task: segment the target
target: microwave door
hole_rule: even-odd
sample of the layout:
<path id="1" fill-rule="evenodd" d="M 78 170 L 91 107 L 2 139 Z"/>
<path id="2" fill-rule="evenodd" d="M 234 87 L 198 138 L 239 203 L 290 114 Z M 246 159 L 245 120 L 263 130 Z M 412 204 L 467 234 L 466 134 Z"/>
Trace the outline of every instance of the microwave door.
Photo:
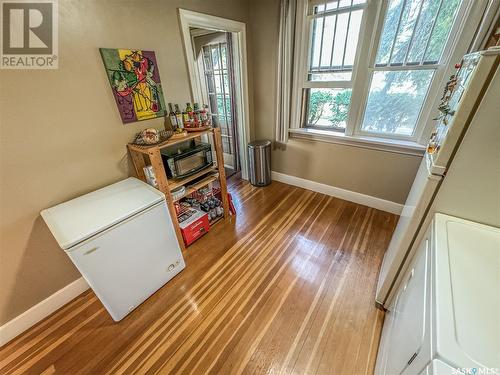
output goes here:
<path id="1" fill-rule="evenodd" d="M 178 177 L 185 177 L 195 173 L 206 167 L 211 164 L 206 162 L 205 151 L 200 151 L 193 154 L 188 157 L 179 159 L 175 161 Z"/>

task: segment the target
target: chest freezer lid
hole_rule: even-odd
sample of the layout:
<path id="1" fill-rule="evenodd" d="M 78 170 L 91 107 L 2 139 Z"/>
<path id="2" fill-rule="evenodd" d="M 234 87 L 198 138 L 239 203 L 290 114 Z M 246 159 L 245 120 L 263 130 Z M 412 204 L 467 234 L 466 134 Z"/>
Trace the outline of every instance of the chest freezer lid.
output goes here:
<path id="1" fill-rule="evenodd" d="M 439 356 L 460 367 L 471 367 L 500 368 L 500 229 L 437 213 L 436 223 L 436 346 Z"/>
<path id="2" fill-rule="evenodd" d="M 124 220 L 164 199 L 164 194 L 140 180 L 131 177 L 100 189 L 42 211 L 41 215 L 45 221 L 61 248 L 65 250 Z"/>

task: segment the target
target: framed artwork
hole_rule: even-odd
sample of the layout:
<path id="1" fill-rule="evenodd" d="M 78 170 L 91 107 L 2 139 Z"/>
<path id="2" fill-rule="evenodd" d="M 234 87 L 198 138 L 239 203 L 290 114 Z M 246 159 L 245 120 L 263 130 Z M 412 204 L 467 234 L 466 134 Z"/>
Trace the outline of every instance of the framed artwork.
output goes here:
<path id="1" fill-rule="evenodd" d="M 156 118 L 165 116 L 168 113 L 165 104 L 155 53 L 152 51 L 100 48 L 100 51 L 107 74 L 116 102 L 123 123 L 127 123 Z"/>

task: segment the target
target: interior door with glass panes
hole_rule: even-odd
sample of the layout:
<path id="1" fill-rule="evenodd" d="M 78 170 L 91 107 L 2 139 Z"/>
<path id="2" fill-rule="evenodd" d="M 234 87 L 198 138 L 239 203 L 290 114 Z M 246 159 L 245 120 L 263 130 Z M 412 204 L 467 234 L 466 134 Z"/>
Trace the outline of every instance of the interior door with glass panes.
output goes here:
<path id="1" fill-rule="evenodd" d="M 212 117 L 212 121 L 214 125 L 220 127 L 223 145 L 224 163 L 226 170 L 226 175 L 229 176 L 239 171 L 239 163 L 237 145 L 234 94 L 231 42 L 231 33 L 216 32 L 210 37 L 204 36 L 205 43 L 201 45 L 198 57 L 198 63 L 199 67 L 202 72 L 202 91 L 207 100 Z"/>

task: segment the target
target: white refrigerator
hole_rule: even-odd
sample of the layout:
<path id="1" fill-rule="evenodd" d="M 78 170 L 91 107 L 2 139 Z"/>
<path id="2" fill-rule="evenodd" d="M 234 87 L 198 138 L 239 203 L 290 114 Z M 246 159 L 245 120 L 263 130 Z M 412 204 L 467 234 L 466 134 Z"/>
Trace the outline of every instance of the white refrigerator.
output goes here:
<path id="1" fill-rule="evenodd" d="M 456 156 L 462 152 L 467 152 L 459 148 L 466 134 L 478 113 L 478 107 L 485 111 L 481 104 L 484 100 L 490 85 L 499 85 L 498 78 L 494 81 L 500 60 L 500 47 L 494 47 L 488 50 L 475 53 L 464 56 L 462 63 L 456 74 L 456 82 L 453 88 L 446 108 L 438 119 L 426 153 L 417 172 L 416 176 L 397 225 L 384 257 L 377 286 L 376 301 L 386 307 L 390 301 L 391 294 L 400 274 L 405 268 L 415 245 L 420 231 L 428 221 L 433 209 L 433 205 L 437 195 Z M 491 116 L 491 127 L 498 127 L 500 119 Z M 470 154 L 466 158 L 474 158 L 478 155 Z"/>
<path id="2" fill-rule="evenodd" d="M 115 321 L 119 321 L 186 267 L 163 194 L 147 184 L 135 178 L 129 178 L 45 210 L 41 214 L 58 243 L 70 258 Z"/>

